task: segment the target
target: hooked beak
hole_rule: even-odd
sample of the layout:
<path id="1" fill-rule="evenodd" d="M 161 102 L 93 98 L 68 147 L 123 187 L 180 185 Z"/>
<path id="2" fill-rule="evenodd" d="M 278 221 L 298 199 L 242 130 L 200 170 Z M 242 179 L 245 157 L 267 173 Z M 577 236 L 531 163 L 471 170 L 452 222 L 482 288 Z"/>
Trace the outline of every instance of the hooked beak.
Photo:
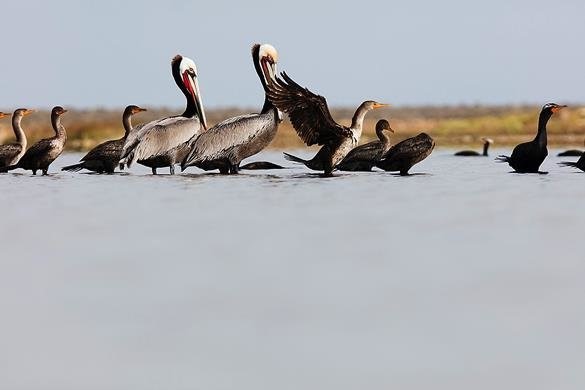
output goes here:
<path id="1" fill-rule="evenodd" d="M 261 66 L 263 71 L 265 81 L 267 85 L 272 85 L 276 77 L 277 72 L 277 68 L 276 63 L 268 61 L 268 59 L 266 58 L 262 58 L 260 62 L 261 62 Z"/>
<path id="2" fill-rule="evenodd" d="M 562 105 L 552 108 L 552 112 L 555 113 L 556 113 L 562 109 L 567 107 L 567 105 Z"/>
<path id="3" fill-rule="evenodd" d="M 27 109 L 23 112 L 23 116 L 26 116 L 34 112 L 35 112 L 35 111 L 31 109 Z"/>
<path id="4" fill-rule="evenodd" d="M 147 109 L 139 107 L 137 111 L 138 112 L 144 112 L 148 111 Z"/>
<path id="5" fill-rule="evenodd" d="M 68 110 L 67 109 L 63 109 L 63 111 L 59 114 L 61 115 L 68 112 Z"/>
<path id="6" fill-rule="evenodd" d="M 388 107 L 391 105 L 387 104 L 379 103 L 375 102 L 373 108 L 375 109 L 383 107 Z"/>
<path id="7" fill-rule="evenodd" d="M 395 132 L 392 128 L 388 128 L 387 130 L 392 133 L 396 133 Z"/>
<path id="8" fill-rule="evenodd" d="M 205 113 L 202 105 L 201 98 L 198 81 L 196 76 L 194 77 L 185 72 L 183 75 L 183 81 L 187 89 L 192 96 L 194 100 L 196 108 L 199 118 L 204 130 L 207 130 L 207 123 Z"/>
<path id="9" fill-rule="evenodd" d="M 0 119 L 8 116 L 8 114 L 1 112 L 0 113 Z"/>

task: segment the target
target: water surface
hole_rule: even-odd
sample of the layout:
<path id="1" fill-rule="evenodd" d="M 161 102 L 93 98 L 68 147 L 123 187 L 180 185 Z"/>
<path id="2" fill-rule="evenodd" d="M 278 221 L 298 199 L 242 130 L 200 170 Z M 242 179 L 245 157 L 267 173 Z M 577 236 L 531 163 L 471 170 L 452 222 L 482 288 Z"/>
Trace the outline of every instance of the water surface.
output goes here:
<path id="1" fill-rule="evenodd" d="M 490 158 L 454 158 L 449 150 L 438 149 L 407 178 L 385 173 L 342 173 L 329 179 L 282 160 L 280 153 L 265 153 L 260 158 L 294 167 L 286 170 L 245 172 L 237 176 L 223 176 L 191 170 L 186 174 L 152 176 L 144 167 L 134 167 L 127 173 L 111 175 L 75 174 L 57 171 L 81 157 L 77 154 L 64 155 L 54 165 L 50 177 L 31 177 L 29 171 L 0 175 L 1 239 L 0 282 L 0 387 L 8 389 L 359 389 L 583 389 L 585 385 L 585 262 L 582 247 L 585 224 L 585 173 L 555 166 L 560 159 L 551 156 L 542 167 L 549 175 L 519 175 Z"/>

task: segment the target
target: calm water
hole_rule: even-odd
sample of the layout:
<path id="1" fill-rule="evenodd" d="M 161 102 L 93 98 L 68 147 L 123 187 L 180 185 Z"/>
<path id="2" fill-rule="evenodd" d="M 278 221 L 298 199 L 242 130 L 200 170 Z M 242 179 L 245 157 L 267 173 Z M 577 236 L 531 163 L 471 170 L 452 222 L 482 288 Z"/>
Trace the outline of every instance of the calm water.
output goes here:
<path id="1" fill-rule="evenodd" d="M 450 389 L 585 389 L 585 257 L 582 250 L 585 227 L 585 173 L 555 166 L 560 159 L 552 156 L 543 167 L 550 175 L 509 175 L 507 165 L 494 163 L 492 158 L 456 158 L 443 148 L 412 170 L 422 174 L 403 177 L 381 172 L 322 178 L 299 167 L 280 171 L 249 172 L 229 178 L 193 170 L 188 174 L 151 176 L 146 169 L 133 168 L 130 174 L 103 175 L 56 173 L 59 168 L 77 160 L 81 155 L 65 155 L 54 164 L 52 177 L 32 177 L 27 173 L 0 175 L 1 233 L 0 293 L 0 389 L 142 389 Z M 293 166 L 273 152 L 261 158 Z"/>

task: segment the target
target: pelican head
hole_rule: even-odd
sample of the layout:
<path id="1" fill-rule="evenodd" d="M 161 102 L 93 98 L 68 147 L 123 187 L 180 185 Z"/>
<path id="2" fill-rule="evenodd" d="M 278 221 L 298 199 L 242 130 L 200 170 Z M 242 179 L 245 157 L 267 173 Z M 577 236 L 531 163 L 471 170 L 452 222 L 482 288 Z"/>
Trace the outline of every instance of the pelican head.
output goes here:
<path id="1" fill-rule="evenodd" d="M 277 50 L 270 44 L 257 44 L 252 47 L 253 56 L 256 57 L 256 50 L 257 52 L 257 58 L 255 58 L 261 70 L 264 81 L 266 85 L 271 84 L 274 80 L 276 76 L 277 72 L 278 54 Z"/>
<path id="2" fill-rule="evenodd" d="M 34 110 L 24 108 L 20 108 L 14 111 L 14 116 L 17 117 L 23 117 L 28 115 L 34 112 Z"/>
<path id="3" fill-rule="evenodd" d="M 194 61 L 189 58 L 178 55 L 173 58 L 172 63 L 173 68 L 177 63 L 178 65 L 179 79 L 186 92 L 194 101 L 196 110 L 202 125 L 207 130 L 207 123 L 205 113 L 203 109 L 201 96 L 198 81 L 198 72 Z"/>

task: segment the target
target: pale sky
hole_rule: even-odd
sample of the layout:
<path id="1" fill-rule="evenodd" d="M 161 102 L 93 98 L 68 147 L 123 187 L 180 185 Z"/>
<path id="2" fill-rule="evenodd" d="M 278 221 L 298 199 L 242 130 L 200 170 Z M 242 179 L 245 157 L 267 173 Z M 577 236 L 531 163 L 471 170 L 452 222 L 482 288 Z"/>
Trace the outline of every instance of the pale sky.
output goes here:
<path id="1" fill-rule="evenodd" d="M 263 94 L 250 57 L 250 46 L 255 42 L 274 44 L 280 55 L 279 70 L 286 70 L 295 80 L 327 98 L 331 105 L 355 106 L 365 99 L 373 99 L 398 105 L 478 103 L 497 104 L 508 103 L 585 102 L 585 0 L 531 1 L 510 0 L 470 1 L 461 0 L 421 1 L 416 0 L 332 2 L 299 0 L 289 1 L 161 1 L 12 1 L 2 0 L 0 30 L 3 51 L 0 66 L 0 108 L 12 109 L 20 106 L 46 108 L 59 104 L 72 107 L 117 107 L 132 104 L 180 107 L 184 101 L 170 74 L 170 60 L 177 53 L 190 57 L 197 63 L 203 101 L 206 107 L 244 106 L 260 107 Z"/>

